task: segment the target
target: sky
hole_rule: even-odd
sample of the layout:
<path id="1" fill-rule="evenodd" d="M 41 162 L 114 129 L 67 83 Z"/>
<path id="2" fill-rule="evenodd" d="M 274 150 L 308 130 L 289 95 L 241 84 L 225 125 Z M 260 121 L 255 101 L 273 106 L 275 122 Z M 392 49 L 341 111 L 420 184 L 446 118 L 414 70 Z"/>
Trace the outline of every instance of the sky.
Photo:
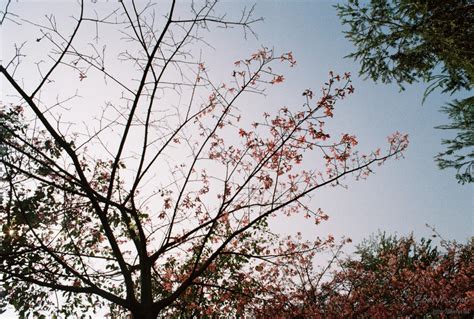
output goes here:
<path id="1" fill-rule="evenodd" d="M 337 1 L 259 1 L 256 7 L 256 16 L 264 16 L 265 21 L 255 27 L 259 40 L 248 41 L 262 44 L 282 52 L 292 51 L 298 63 L 296 67 L 286 74 L 286 82 L 283 89 L 268 95 L 268 104 L 290 103 L 307 87 L 317 88 L 326 80 L 328 71 L 333 70 L 338 73 L 351 72 L 357 93 L 342 102 L 334 121 L 341 130 L 355 134 L 359 139 L 361 146 L 371 148 L 382 145 L 386 136 L 397 130 L 409 134 L 410 144 L 404 159 L 390 162 L 376 170 L 376 174 L 369 177 L 366 181 L 348 182 L 348 189 L 338 188 L 325 189 L 315 195 L 314 201 L 331 216 L 328 222 L 318 226 L 316 233 L 332 232 L 337 236 L 347 235 L 356 242 L 379 230 L 402 235 L 412 232 L 418 237 L 434 234 L 425 224 L 433 226 L 446 239 L 465 240 L 473 234 L 473 186 L 459 185 L 454 178 L 454 170 L 440 171 L 432 157 L 442 150 L 441 139 L 447 137 L 447 132 L 434 129 L 437 125 L 448 123 L 447 117 L 438 108 L 453 97 L 435 93 L 429 96 L 425 103 L 421 103 L 426 84 L 409 85 L 404 92 L 395 84 L 377 84 L 358 75 L 359 65 L 352 60 L 344 57 L 355 49 L 344 36 L 343 30 L 333 6 Z M 219 42 L 225 47 L 233 44 Z M 282 229 L 286 228 L 288 224 L 283 224 Z M 308 229 L 305 234 L 313 231 Z M 247 43 L 246 48 L 252 47 Z M 228 6 L 235 5 L 235 1 Z"/>
<path id="2" fill-rule="evenodd" d="M 217 29 L 204 35 L 212 48 L 204 45 L 200 48 L 207 67 L 218 77 L 228 77 L 234 61 L 247 57 L 262 46 L 272 48 L 277 52 L 293 52 L 297 63 L 295 67 L 284 71 L 285 81 L 282 85 L 268 90 L 266 95 L 241 106 L 243 117 L 250 116 L 259 109 L 285 106 L 296 107 L 300 105 L 302 92 L 308 88 L 318 89 L 326 80 L 330 69 L 337 73 L 351 72 L 356 93 L 338 104 L 332 125 L 336 130 L 357 135 L 362 149 L 371 150 L 386 145 L 386 136 L 396 131 L 409 134 L 410 144 L 404 159 L 391 160 L 381 167 L 377 167 L 374 174 L 364 181 L 355 181 L 351 178 L 346 179 L 347 188 L 326 188 L 315 192 L 312 202 L 313 207 L 321 207 L 330 217 L 328 221 L 316 226 L 304 222 L 303 218 L 277 219 L 271 223 L 274 230 L 284 233 L 299 230 L 306 239 L 333 234 L 336 238 L 344 236 L 352 238 L 357 243 L 380 230 L 393 234 L 405 235 L 413 232 L 417 238 L 434 234 L 425 224 L 433 226 L 445 239 L 463 241 L 473 235 L 474 189 L 469 185 L 461 185 L 456 182 L 453 170 L 439 170 L 432 158 L 443 149 L 441 141 L 449 132 L 433 129 L 438 125 L 448 123 L 447 116 L 439 112 L 439 107 L 454 97 L 435 92 L 428 97 L 425 103 L 421 104 L 426 84 L 409 85 L 403 92 L 396 84 L 378 84 L 369 79 L 358 76 L 359 64 L 345 57 L 355 49 L 345 37 L 333 5 L 338 2 L 325 0 L 305 1 L 292 0 L 282 1 L 261 0 L 256 3 L 254 15 L 265 19 L 252 26 L 258 38 L 249 34 L 245 40 L 241 29 Z M 63 14 L 67 19 L 73 12 L 71 7 L 55 1 L 50 2 L 29 0 L 12 3 L 12 11 L 41 19 L 40 10 L 50 5 L 57 14 Z M 11 52 L 12 44 L 20 41 L 22 37 L 31 42 L 31 34 L 21 30 L 14 34 L 0 28 L 0 44 L 4 60 Z M 221 2 L 218 6 L 218 11 L 235 15 L 244 7 L 253 3 L 235 0 Z M 5 93 L 9 90 L 3 81 L 0 87 L 0 100 L 7 101 L 11 98 Z M 112 5 L 113 1 L 98 1 L 97 5 L 106 6 Z"/>
<path id="3" fill-rule="evenodd" d="M 272 48 L 277 52 L 293 52 L 298 65 L 285 73 L 286 82 L 268 93 L 264 103 L 270 105 L 297 105 L 299 96 L 307 87 L 317 89 L 326 81 L 328 72 L 333 69 L 336 73 L 351 72 L 356 93 L 339 104 L 333 125 L 342 131 L 356 134 L 362 148 L 371 149 L 384 145 L 386 136 L 396 131 L 409 134 L 410 145 L 403 160 L 390 161 L 385 165 L 376 169 L 376 173 L 364 181 L 355 182 L 347 180 L 348 188 L 329 188 L 316 192 L 312 204 L 321 208 L 330 216 L 329 220 L 316 228 L 299 220 L 275 222 L 274 226 L 283 232 L 301 227 L 308 238 L 315 235 L 333 234 L 337 237 L 348 236 L 356 243 L 380 230 L 393 234 L 406 235 L 413 232 L 416 237 L 431 236 L 433 232 L 426 224 L 436 228 L 443 238 L 462 242 L 473 235 L 474 190 L 472 186 L 457 184 L 454 170 L 439 170 L 432 158 L 442 150 L 441 140 L 450 136 L 448 132 L 434 129 L 434 127 L 448 122 L 447 116 L 439 111 L 440 106 L 454 97 L 436 92 L 430 95 L 422 106 L 422 100 L 427 84 L 416 84 L 409 86 L 403 91 L 395 84 L 377 84 L 358 75 L 359 63 L 344 57 L 355 49 L 345 36 L 334 6 L 338 1 L 259 1 L 255 8 L 255 16 L 264 18 L 264 22 L 256 24 L 254 29 L 259 38 L 236 39 L 225 36 L 227 29 L 211 35 L 218 67 L 225 68 L 231 58 L 222 57 L 222 50 L 233 57 L 239 54 L 251 52 L 261 45 Z M 230 11 L 243 4 L 239 1 L 222 2 Z"/>

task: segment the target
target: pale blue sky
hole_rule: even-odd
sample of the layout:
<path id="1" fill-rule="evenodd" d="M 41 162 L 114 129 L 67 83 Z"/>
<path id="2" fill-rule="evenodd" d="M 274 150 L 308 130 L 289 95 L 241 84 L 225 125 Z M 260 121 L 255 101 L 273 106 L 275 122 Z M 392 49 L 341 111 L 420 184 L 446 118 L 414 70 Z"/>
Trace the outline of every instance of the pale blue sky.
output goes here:
<path id="1" fill-rule="evenodd" d="M 227 40 L 223 31 L 215 36 L 216 56 L 226 48 L 230 55 L 235 56 L 237 52 L 251 52 L 260 44 L 274 48 L 278 52 L 293 51 L 298 63 L 296 67 L 285 74 L 287 80 L 283 87 L 270 92 L 266 99 L 268 105 L 299 105 L 298 97 L 306 87 L 318 88 L 326 80 L 329 69 L 340 73 L 348 71 L 352 73 L 356 93 L 340 104 L 334 123 L 340 130 L 353 133 L 358 136 L 362 148 L 371 149 L 384 144 L 386 136 L 397 130 L 410 134 L 410 145 L 405 159 L 390 162 L 376 170 L 376 174 L 365 181 L 348 183 L 349 189 L 329 188 L 316 193 L 313 204 L 321 207 L 330 215 L 330 220 L 315 228 L 294 220 L 275 225 L 286 231 L 304 225 L 308 237 L 315 233 L 322 235 L 331 232 L 338 236 L 347 235 L 357 242 L 380 229 L 392 233 L 407 234 L 413 231 L 417 237 L 433 234 L 425 225 L 427 223 L 435 227 L 445 238 L 463 241 L 473 234 L 474 191 L 472 186 L 462 186 L 456 183 L 453 170 L 439 171 L 432 157 L 443 149 L 440 142 L 449 132 L 437 130 L 433 126 L 447 123 L 447 117 L 438 111 L 440 106 L 453 97 L 434 93 L 428 98 L 422 107 L 421 103 L 426 84 L 410 85 L 402 93 L 396 84 L 386 85 L 364 80 L 358 76 L 358 64 L 344 57 L 354 49 L 351 44 L 344 36 L 334 5 L 337 1 L 259 1 L 256 6 L 256 16 L 263 16 L 265 21 L 254 26 L 259 40 L 250 38 L 246 41 Z M 224 2 L 229 9 L 238 7 L 239 1 Z"/>
<path id="2" fill-rule="evenodd" d="M 293 52 L 298 63 L 296 67 L 285 71 L 286 82 L 277 88 L 269 90 L 266 97 L 248 101 L 242 111 L 251 115 L 257 108 L 289 106 L 296 107 L 301 104 L 301 92 L 308 87 L 317 90 L 327 78 L 328 70 L 352 73 L 356 94 L 339 104 L 334 121 L 331 125 L 338 131 L 355 134 L 359 139 L 361 148 L 367 150 L 386 145 L 386 136 L 398 130 L 410 135 L 410 145 L 405 159 L 390 162 L 376 170 L 376 174 L 365 181 L 358 182 L 346 181 L 350 189 L 330 188 L 321 190 L 315 194 L 313 205 L 324 209 L 330 215 L 330 220 L 317 228 L 293 219 L 291 230 L 302 228 L 308 237 L 326 234 L 330 232 L 338 236 L 347 235 L 357 242 L 379 229 L 404 234 L 412 231 L 418 236 L 430 235 L 431 231 L 425 227 L 425 222 L 435 227 L 447 239 L 464 240 L 473 234 L 473 187 L 456 184 L 453 170 L 439 171 L 433 160 L 433 156 L 443 149 L 440 142 L 447 132 L 436 130 L 432 127 L 448 122 L 446 116 L 438 111 L 440 106 L 452 97 L 435 93 L 428 98 L 425 104 L 421 105 L 425 84 L 407 86 L 406 91 L 400 92 L 396 84 L 387 85 L 374 83 L 370 80 L 364 80 L 357 76 L 358 64 L 343 57 L 352 51 L 352 46 L 342 33 L 342 28 L 333 5 L 338 2 L 325 0 L 309 1 L 273 1 L 265 0 L 256 2 L 254 17 L 263 17 L 264 21 L 253 25 L 258 39 L 249 35 L 245 40 L 240 29 L 231 30 L 215 29 L 209 34 L 202 34 L 215 49 L 201 48 L 204 59 L 216 78 L 228 79 L 234 61 L 246 57 L 263 45 L 272 48 L 277 52 Z M 12 4 L 12 11 L 40 20 L 47 11 L 39 12 L 49 4 L 59 20 L 68 18 L 75 13 L 74 1 L 36 1 L 30 0 Z M 27 31 L 23 33 L 1 32 L 4 57 L 11 51 L 11 43 L 27 40 L 30 47 L 35 47 L 34 38 Z M 217 7 L 218 12 L 228 12 L 229 17 L 238 15 L 242 8 L 253 3 L 235 0 L 221 2 Z M 89 6 L 114 7 L 115 2 L 99 1 L 96 5 L 86 1 Z M 287 221 L 275 223 L 275 227 L 288 230 Z M 184 1 L 183 8 L 190 2 Z M 85 95 L 89 91 L 79 91 Z"/>

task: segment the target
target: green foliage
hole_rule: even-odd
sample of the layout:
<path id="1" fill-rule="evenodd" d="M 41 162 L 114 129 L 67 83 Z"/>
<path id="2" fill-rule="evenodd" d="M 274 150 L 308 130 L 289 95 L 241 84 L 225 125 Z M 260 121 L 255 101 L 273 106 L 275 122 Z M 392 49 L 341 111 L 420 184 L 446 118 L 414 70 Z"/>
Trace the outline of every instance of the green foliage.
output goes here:
<path id="1" fill-rule="evenodd" d="M 396 235 L 388 235 L 384 232 L 372 236 L 358 245 L 355 254 L 360 256 L 360 261 L 366 270 L 377 271 L 381 266 L 388 261 L 383 257 L 391 255 L 397 256 L 397 261 L 399 264 L 400 268 L 414 269 L 415 263 L 420 263 L 424 265 L 428 265 L 434 262 L 440 255 L 436 247 L 432 247 L 432 240 L 423 238 L 418 242 L 411 236 L 398 238 Z"/>
<path id="2" fill-rule="evenodd" d="M 49 288 L 33 286 L 31 282 L 20 280 L 11 280 L 14 275 L 23 279 L 34 273 L 41 273 L 40 277 L 53 285 L 58 283 L 57 277 L 71 280 L 71 273 L 57 266 L 51 255 L 41 250 L 41 246 L 30 245 L 31 238 L 45 238 L 52 233 L 52 225 L 61 224 L 68 232 L 69 237 L 56 236 L 48 242 L 60 242 L 62 247 L 69 252 L 75 252 L 77 248 L 72 242 L 71 238 L 78 238 L 84 234 L 84 229 L 70 227 L 74 223 L 86 225 L 88 202 L 75 202 L 76 186 L 72 183 L 57 184 L 43 181 L 32 182 L 31 177 L 36 173 L 42 177 L 54 177 L 56 165 L 55 161 L 63 155 L 59 144 L 45 137 L 40 132 L 32 138 L 27 139 L 28 122 L 24 116 L 22 106 L 15 107 L 5 107 L 0 114 L 0 145 L 4 151 L 0 159 L 0 164 L 5 177 L 1 186 L 0 191 L 6 193 L 5 200 L 0 202 L 0 212 L 2 219 L 0 223 L 0 265 L 2 269 L 9 268 L 11 272 L 3 272 L 0 278 L 0 314 L 4 312 L 8 303 L 16 309 L 19 318 L 68 318 L 74 315 L 78 318 L 91 317 L 90 313 L 99 305 L 98 298 L 89 294 L 55 293 Z M 22 168 L 31 172 L 27 178 L 18 176 L 22 173 L 13 169 L 11 163 L 19 163 Z M 81 250 L 92 255 L 93 248 L 98 245 L 97 240 L 87 242 L 88 247 Z M 38 264 L 48 265 L 48 271 L 37 271 Z M 57 298 L 64 299 L 60 308 L 56 303 Z M 18 180 L 28 181 L 23 185 L 16 185 Z M 71 196 L 64 194 L 64 190 L 70 190 Z M 19 253 L 19 247 L 28 247 Z"/>
<path id="3" fill-rule="evenodd" d="M 7 294 L 5 290 L 0 290 L 0 314 L 4 313 L 8 304 L 5 298 Z"/>
<path id="4" fill-rule="evenodd" d="M 453 122 L 447 125 L 438 126 L 439 129 L 456 130 L 457 134 L 455 138 L 443 140 L 443 144 L 447 145 L 447 150 L 437 155 L 436 160 L 440 168 L 454 167 L 457 171 L 456 177 L 460 183 L 472 183 L 474 179 L 474 133 L 473 129 L 474 125 L 474 97 L 470 97 L 462 100 L 455 100 L 442 108 L 443 112 L 447 113 Z"/>
<path id="5" fill-rule="evenodd" d="M 372 0 L 368 6 L 361 5 L 358 0 L 349 0 L 347 4 L 337 6 L 338 13 L 343 23 L 351 28 L 345 34 L 355 45 L 358 50 L 348 56 L 361 62 L 361 72 L 376 81 L 380 80 L 384 83 L 396 82 L 401 85 L 405 82 L 409 84 L 421 80 L 437 80 L 444 91 L 455 91 L 462 88 L 467 89 L 471 88 L 474 72 L 473 51 L 472 39 L 474 35 L 473 24 L 472 1 L 466 0 L 429 1 L 425 0 Z M 434 78 L 435 67 L 442 64 L 442 73 L 446 77 Z"/>
<path id="6" fill-rule="evenodd" d="M 361 63 L 360 73 L 375 81 L 386 83 L 396 82 L 403 89 L 403 85 L 421 81 L 430 83 L 424 98 L 436 89 L 440 89 L 444 93 L 452 93 L 463 90 L 469 90 L 473 87 L 474 73 L 474 5 L 472 0 L 372 0 L 367 4 L 360 4 L 358 0 L 348 0 L 347 4 L 335 6 L 343 24 L 349 26 L 346 36 L 356 47 L 356 51 L 347 56 Z M 472 97 L 460 101 L 456 101 L 444 107 L 443 111 L 449 115 L 452 123 L 438 128 L 461 130 L 456 139 L 442 141 L 449 146 L 446 151 L 436 157 L 441 169 L 451 167 L 457 169 L 457 178 L 460 183 L 473 182 L 472 141 L 473 137 L 472 126 Z M 468 156 L 462 154 L 471 152 Z"/>

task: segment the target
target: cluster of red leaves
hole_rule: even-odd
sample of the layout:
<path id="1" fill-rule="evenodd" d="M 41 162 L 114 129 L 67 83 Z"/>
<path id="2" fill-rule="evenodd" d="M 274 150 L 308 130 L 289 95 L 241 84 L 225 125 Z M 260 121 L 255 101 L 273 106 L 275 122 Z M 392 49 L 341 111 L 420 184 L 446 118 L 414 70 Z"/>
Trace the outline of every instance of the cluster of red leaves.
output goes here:
<path id="1" fill-rule="evenodd" d="M 473 241 L 464 245 L 454 244 L 446 244 L 447 251 L 443 253 L 421 249 L 412 237 L 402 238 L 393 246 L 373 256 L 362 255 L 359 260 L 353 257 L 338 263 L 338 270 L 333 273 L 330 279 L 321 284 L 322 273 L 309 273 L 312 269 L 308 262 L 299 256 L 291 259 L 291 266 L 281 264 L 278 272 L 291 267 L 293 280 L 287 280 L 282 287 L 278 281 L 273 281 L 269 293 L 270 298 L 259 308 L 253 310 L 257 318 L 287 318 L 291 317 L 314 318 L 343 318 L 362 317 L 377 318 L 439 316 L 444 318 L 449 315 L 460 317 L 468 317 L 474 313 L 474 246 Z M 268 275 L 272 280 L 279 277 L 273 273 Z"/>
<path id="2" fill-rule="evenodd" d="M 416 252 L 415 243 L 411 237 L 402 240 L 394 247 L 389 250 L 378 255 L 375 263 L 369 263 L 365 260 L 351 260 L 345 263 L 342 271 L 336 273 L 332 281 L 326 289 L 333 291 L 328 303 L 328 312 L 333 313 L 338 313 L 344 316 L 357 316 L 364 315 L 372 317 L 419 316 L 441 314 L 472 314 L 474 310 L 474 245 L 470 243 L 463 245 L 450 245 L 445 253 L 430 258 L 427 254 L 422 254 L 416 259 L 409 257 L 410 253 Z M 337 287 L 344 287 L 342 291 L 338 293 Z"/>

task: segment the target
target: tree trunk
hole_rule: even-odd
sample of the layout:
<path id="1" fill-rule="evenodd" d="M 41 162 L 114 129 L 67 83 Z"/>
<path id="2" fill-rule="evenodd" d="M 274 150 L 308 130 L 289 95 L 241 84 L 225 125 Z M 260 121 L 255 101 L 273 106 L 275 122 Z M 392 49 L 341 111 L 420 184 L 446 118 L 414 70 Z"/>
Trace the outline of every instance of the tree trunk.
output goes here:
<path id="1" fill-rule="evenodd" d="M 147 310 L 140 309 L 142 310 L 140 311 L 139 311 L 131 313 L 129 318 L 132 319 L 155 319 L 157 318 L 157 314 L 152 311 L 151 309 Z"/>

